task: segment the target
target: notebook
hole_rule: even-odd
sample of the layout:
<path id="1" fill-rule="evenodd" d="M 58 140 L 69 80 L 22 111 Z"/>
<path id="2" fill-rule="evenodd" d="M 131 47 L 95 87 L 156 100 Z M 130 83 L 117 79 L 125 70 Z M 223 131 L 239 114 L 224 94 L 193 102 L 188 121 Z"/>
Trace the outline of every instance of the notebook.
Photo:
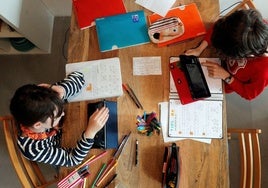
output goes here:
<path id="1" fill-rule="evenodd" d="M 178 17 L 183 24 L 184 28 L 184 33 L 176 38 L 173 39 L 165 42 L 160 42 L 157 44 L 159 48 L 160 47 L 165 46 L 173 43 L 177 43 L 186 40 L 203 35 L 206 33 L 206 29 L 204 25 L 198 9 L 195 3 L 191 3 L 191 4 L 180 6 L 170 9 L 168 13 L 166 14 L 165 18 L 174 17 Z M 150 25 L 160 19 L 163 19 L 163 17 L 155 13 L 153 14 L 148 16 L 149 23 Z"/>
<path id="2" fill-rule="evenodd" d="M 96 28 L 99 46 L 101 52 L 113 50 L 127 47 L 132 46 L 148 43 L 150 42 L 149 37 L 147 33 L 147 25 L 146 18 L 144 14 L 144 11 L 140 10 L 141 11 L 136 11 L 123 14 L 96 19 Z"/>
<path id="3" fill-rule="evenodd" d="M 100 148 L 104 149 L 117 148 L 118 146 L 118 130 L 117 111 L 117 102 L 111 101 L 101 101 L 99 102 L 93 103 L 89 103 L 88 106 L 88 117 L 89 117 L 94 113 L 96 109 L 105 106 L 109 109 L 109 117 L 106 124 L 105 125 L 95 136 L 94 139 L 94 143 L 93 148 Z"/>
<path id="4" fill-rule="evenodd" d="M 66 75 L 74 71 L 79 71 L 84 74 L 85 84 L 81 92 L 76 95 L 68 100 L 70 102 L 90 100 L 96 99 L 100 99 L 120 96 L 123 94 L 122 85 L 122 79 L 121 74 L 120 61 L 118 57 L 114 57 L 116 58 L 111 58 L 95 60 L 82 62 L 72 63 L 66 64 Z"/>
<path id="5" fill-rule="evenodd" d="M 126 13 L 126 10 L 124 4 L 122 0 L 72 0 L 74 9 L 78 24 L 80 28 L 80 29 L 84 29 L 94 25 L 96 24 L 94 22 L 96 18 L 104 17 L 105 16 L 110 16 L 118 14 Z"/>

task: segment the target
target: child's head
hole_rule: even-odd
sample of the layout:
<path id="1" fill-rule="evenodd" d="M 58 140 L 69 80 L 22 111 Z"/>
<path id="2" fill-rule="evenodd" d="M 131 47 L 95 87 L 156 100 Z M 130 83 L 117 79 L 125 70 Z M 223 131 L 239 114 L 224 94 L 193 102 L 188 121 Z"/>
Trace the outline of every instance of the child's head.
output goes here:
<path id="1" fill-rule="evenodd" d="M 63 113 L 64 103 L 59 97 L 58 93 L 49 88 L 39 86 L 31 84 L 27 84 L 17 89 L 12 99 L 11 98 L 10 109 L 11 113 L 14 117 L 18 124 L 29 127 L 33 125 L 37 122 L 41 122 L 44 123 L 50 117 L 52 121 L 51 127 L 55 118 L 60 117 Z"/>
<path id="2" fill-rule="evenodd" d="M 230 15 L 220 19 L 215 23 L 211 39 L 212 45 L 222 54 L 234 58 L 241 58 L 246 57 L 252 55 L 258 56 L 263 54 L 266 52 L 268 45 L 268 24 L 264 22 L 264 21 L 260 13 L 257 10 L 250 9 L 246 10 L 239 10 L 235 12 Z"/>

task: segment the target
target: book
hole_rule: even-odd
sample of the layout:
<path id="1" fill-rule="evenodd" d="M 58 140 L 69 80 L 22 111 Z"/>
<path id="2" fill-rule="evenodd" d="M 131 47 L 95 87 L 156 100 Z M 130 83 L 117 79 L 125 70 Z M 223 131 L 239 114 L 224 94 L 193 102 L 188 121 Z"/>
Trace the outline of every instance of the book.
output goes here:
<path id="1" fill-rule="evenodd" d="M 97 18 L 119 14 L 126 13 L 126 10 L 124 4 L 122 0 L 72 0 L 73 5 L 78 24 L 78 25 L 80 29 L 85 29 L 94 25 L 96 24 L 94 22 L 96 18 Z"/>
<path id="2" fill-rule="evenodd" d="M 180 99 L 181 103 L 182 104 L 186 104 L 191 103 L 197 101 L 192 98 L 188 84 L 187 80 L 184 74 L 184 73 L 178 65 L 179 63 L 179 57 L 170 57 L 170 98 L 173 99 Z M 202 66 L 202 69 L 207 83 L 211 94 L 211 97 L 206 98 L 205 100 L 223 100 L 223 96 L 222 81 L 221 79 L 215 79 L 208 76 L 208 72 L 206 67 Z M 220 64 L 221 62 L 219 58 L 198 58 L 200 62 L 201 63 L 207 61 L 211 61 Z"/>
<path id="3" fill-rule="evenodd" d="M 163 17 L 155 13 L 148 16 L 149 24 L 150 25 L 154 24 L 153 23 L 165 18 L 177 17 L 182 22 L 181 25 L 183 25 L 184 29 L 184 33 L 182 35 L 178 35 L 178 37 L 171 36 L 174 38 L 170 40 L 166 40 L 165 37 L 162 37 L 165 42 L 161 42 L 157 43 L 158 47 L 161 47 L 166 46 L 173 43 L 176 43 L 191 39 L 206 34 L 206 29 L 202 20 L 201 16 L 197 7 L 195 3 L 191 3 L 191 4 L 184 5 L 173 8 L 169 10 L 165 17 Z M 166 32 L 164 36 L 168 36 Z"/>
<path id="4" fill-rule="evenodd" d="M 79 93 L 68 100 L 70 102 L 82 101 L 89 100 L 109 98 L 113 97 L 117 97 L 123 95 L 122 82 L 121 72 L 120 61 L 118 57 L 103 59 L 88 61 L 73 63 L 66 64 L 66 75 L 74 71 L 78 71 L 84 74 L 85 83 L 80 93 Z"/>
<path id="5" fill-rule="evenodd" d="M 149 37 L 147 33 L 147 23 L 144 11 L 140 10 L 140 11 L 129 12 L 124 14 L 119 14 L 114 16 L 110 16 L 96 19 L 96 29 L 99 46 L 101 52 L 103 52 L 127 47 L 149 43 L 150 41 Z"/>
<path id="6" fill-rule="evenodd" d="M 94 113 L 96 109 L 100 109 L 101 107 L 106 106 L 109 110 L 109 117 L 104 127 L 95 135 L 93 148 L 109 149 L 113 148 L 113 149 L 118 147 L 118 130 L 117 111 L 117 102 L 113 101 L 109 101 L 103 100 L 105 101 L 101 101 L 93 103 L 89 103 L 88 106 L 88 118 Z"/>

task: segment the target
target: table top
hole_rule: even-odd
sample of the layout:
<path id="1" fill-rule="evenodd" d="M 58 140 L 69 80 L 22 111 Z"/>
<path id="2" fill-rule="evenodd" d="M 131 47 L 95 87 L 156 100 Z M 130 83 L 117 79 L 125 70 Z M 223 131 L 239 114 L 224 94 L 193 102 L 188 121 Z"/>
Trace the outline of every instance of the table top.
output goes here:
<path id="1" fill-rule="evenodd" d="M 165 47 L 158 47 L 152 43 L 116 50 L 105 52 L 100 52 L 95 27 L 82 30 L 79 29 L 73 12 L 71 20 L 68 54 L 68 63 L 116 57 L 120 58 L 123 83 L 127 83 L 132 87 L 144 108 L 147 112 L 158 112 L 158 103 L 168 101 L 169 97 L 169 57 L 181 54 L 187 49 L 194 47 L 203 39 L 199 37 L 186 42 L 175 44 Z M 136 129 L 136 115 L 143 115 L 143 110 L 137 108 L 126 94 L 113 100 L 117 100 L 118 104 L 118 137 L 120 142 L 124 136 L 131 131 L 131 135 L 119 159 L 119 162 L 116 168 L 104 182 L 105 184 L 114 173 L 118 173 L 113 185 L 119 184 L 123 187 L 129 188 L 160 187 L 161 182 L 164 147 L 172 144 L 164 142 L 162 134 L 158 135 L 147 136 L 139 134 Z M 213 139 L 211 144 L 207 144 L 191 140 L 184 140 L 175 142 L 180 147 L 181 167 L 181 172 L 179 186 L 184 188 L 207 187 L 229 187 L 228 157 L 227 144 L 225 102 L 224 100 L 223 119 L 223 139 Z M 87 124 L 87 104 L 93 101 L 85 101 L 81 102 L 75 102 L 67 104 L 63 134 L 63 146 L 74 147 L 81 134 Z M 162 71 L 162 75 L 138 76 L 133 76 L 132 61 L 133 57 L 141 57 L 144 56 L 161 56 Z M 200 12 L 203 21 L 207 29 L 214 22 L 219 13 L 219 2 L 214 0 L 186 0 L 178 2 L 173 6 L 195 2 Z M 115 150 L 110 149 L 107 156 L 90 165 L 90 170 L 91 174 L 86 182 L 91 185 L 100 169 L 102 164 L 110 159 Z M 148 16 L 151 12 L 146 9 L 144 9 L 133 1 L 124 1 L 127 11 L 133 11 L 143 9 Z M 135 166 L 135 142 L 137 138 L 139 141 L 139 161 L 137 166 Z M 202 57 L 215 57 L 212 49 L 208 48 L 202 53 Z M 60 175 L 62 177 L 66 176 L 74 168 L 61 168 Z M 93 149 L 89 152 L 88 157 L 101 152 L 100 150 Z"/>

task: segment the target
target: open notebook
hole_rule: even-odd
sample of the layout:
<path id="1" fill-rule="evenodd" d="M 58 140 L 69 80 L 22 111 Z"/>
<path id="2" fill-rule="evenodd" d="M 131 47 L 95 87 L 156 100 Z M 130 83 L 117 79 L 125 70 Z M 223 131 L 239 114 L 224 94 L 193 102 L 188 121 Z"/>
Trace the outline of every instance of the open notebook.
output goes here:
<path id="1" fill-rule="evenodd" d="M 84 75 L 85 81 L 85 85 L 80 93 L 73 97 L 69 100 L 70 102 L 79 101 L 98 99 L 108 98 L 121 96 L 123 94 L 122 85 L 121 70 L 120 65 L 120 61 L 118 57 L 113 58 L 103 59 L 81 62 L 66 64 L 66 75 L 74 71 L 81 71 Z"/>

